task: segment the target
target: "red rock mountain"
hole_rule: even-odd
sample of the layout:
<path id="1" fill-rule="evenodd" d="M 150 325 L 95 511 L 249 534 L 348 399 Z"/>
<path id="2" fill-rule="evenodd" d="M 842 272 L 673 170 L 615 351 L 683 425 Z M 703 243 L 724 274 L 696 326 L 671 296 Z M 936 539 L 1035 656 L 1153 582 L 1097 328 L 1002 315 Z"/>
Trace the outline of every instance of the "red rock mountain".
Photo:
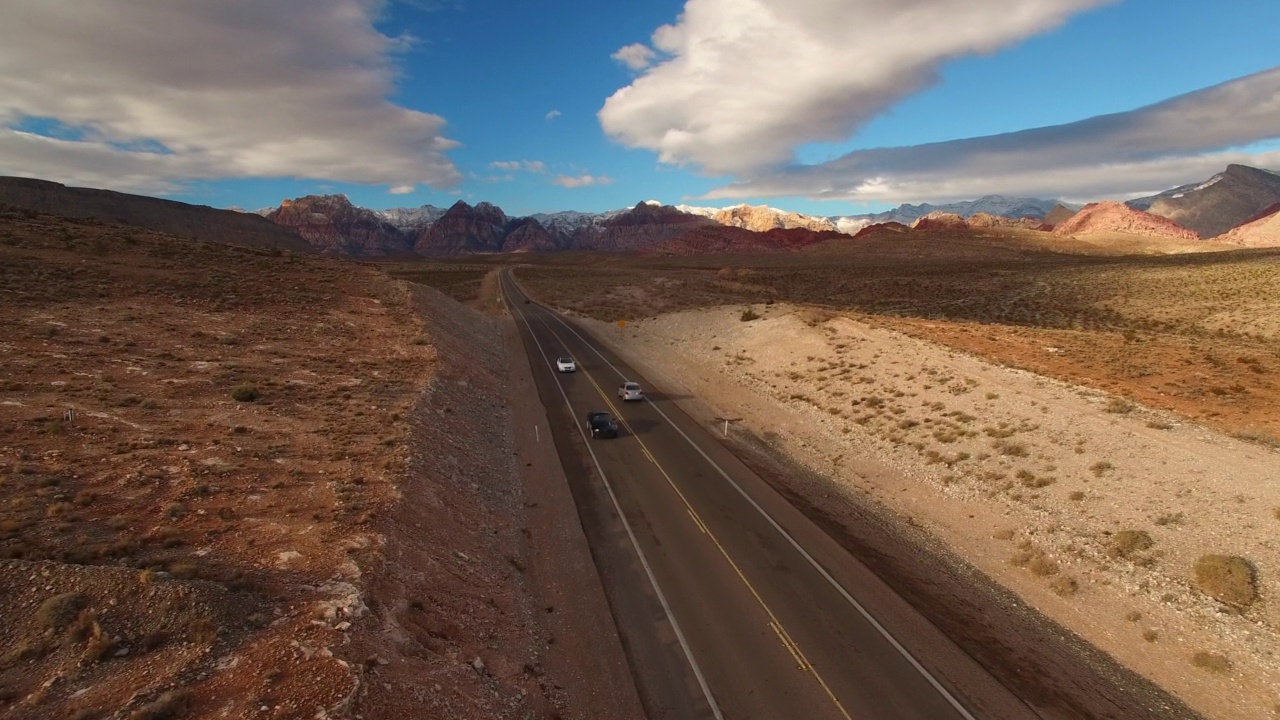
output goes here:
<path id="1" fill-rule="evenodd" d="M 610 218 L 599 225 L 582 228 L 569 240 L 570 244 L 577 249 L 607 251 L 630 251 L 651 248 L 663 242 L 677 238 L 696 228 L 723 228 L 712 219 L 683 212 L 674 207 L 641 202 L 632 209 Z"/>
<path id="2" fill-rule="evenodd" d="M 473 207 L 460 199 L 433 224 L 419 232 L 413 246 L 417 253 L 426 256 L 434 256 L 502 252 L 508 218 L 501 209 L 487 202 L 482 202 Z"/>
<path id="3" fill-rule="evenodd" d="M 940 211 L 933 211 L 915 220 L 911 225 L 912 229 L 923 231 L 943 231 L 968 230 L 969 226 L 965 218 L 958 214 Z"/>
<path id="4" fill-rule="evenodd" d="M 1135 209 L 1121 202 L 1101 202 L 1088 204 L 1067 221 L 1057 226 L 1052 232 L 1058 236 L 1075 236 L 1099 233 L 1123 234 L 1154 238 L 1164 238 L 1180 240 L 1199 240 L 1198 234 L 1169 220 Z"/>
<path id="5" fill-rule="evenodd" d="M 283 200 L 279 208 L 267 215 L 269 221 L 291 229 L 306 240 L 313 248 L 326 253 L 359 256 L 385 256 L 409 252 L 413 247 L 404 234 L 372 211 L 352 205 L 344 195 L 305 196 L 296 200 Z"/>
<path id="6" fill-rule="evenodd" d="M 865 239 L 885 237 L 891 237 L 897 235 L 902 235 L 910 232 L 911 228 L 904 224 L 891 221 L 890 222 L 876 223 L 868 226 L 862 229 L 854 235 L 854 239 Z"/>
<path id="7" fill-rule="evenodd" d="M 1244 247 L 1280 247 L 1280 202 L 1266 210 L 1257 217 L 1215 238 L 1215 240 Z"/>

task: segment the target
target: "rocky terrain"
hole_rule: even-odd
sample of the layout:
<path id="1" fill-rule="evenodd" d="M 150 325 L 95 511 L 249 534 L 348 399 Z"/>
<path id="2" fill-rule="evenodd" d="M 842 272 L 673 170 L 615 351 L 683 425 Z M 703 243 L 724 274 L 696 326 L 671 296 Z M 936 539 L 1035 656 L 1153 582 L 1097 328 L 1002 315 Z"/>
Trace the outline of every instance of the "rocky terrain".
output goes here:
<path id="1" fill-rule="evenodd" d="M 554 502 L 555 483 L 525 484 L 526 464 L 554 477 L 554 468 L 511 431 L 513 393 L 503 325 L 430 289 L 391 279 L 373 267 L 306 254 L 197 241 L 91 220 L 67 220 L 19 208 L 0 210 L 0 439 L 0 615 L 0 718 L 349 718 L 372 717 L 523 718 L 635 717 L 617 640 L 593 603 L 585 547 L 563 528 L 568 498 Z M 609 691 L 615 710 L 600 704 L 591 687 Z"/>

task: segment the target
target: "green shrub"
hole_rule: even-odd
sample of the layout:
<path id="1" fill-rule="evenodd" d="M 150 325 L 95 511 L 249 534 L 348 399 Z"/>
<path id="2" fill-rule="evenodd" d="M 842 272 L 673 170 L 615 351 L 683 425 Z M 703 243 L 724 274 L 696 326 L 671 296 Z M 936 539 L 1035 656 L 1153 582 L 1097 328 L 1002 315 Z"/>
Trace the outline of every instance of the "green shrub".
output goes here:
<path id="1" fill-rule="evenodd" d="M 234 400 L 241 402 L 252 402 L 260 397 L 260 393 L 254 384 L 247 383 L 240 385 L 233 389 L 231 395 Z"/>
<path id="2" fill-rule="evenodd" d="M 753 310 L 753 308 L 747 307 L 749 308 L 744 309 L 740 317 L 741 321 L 745 322 L 757 319 L 762 316 Z"/>

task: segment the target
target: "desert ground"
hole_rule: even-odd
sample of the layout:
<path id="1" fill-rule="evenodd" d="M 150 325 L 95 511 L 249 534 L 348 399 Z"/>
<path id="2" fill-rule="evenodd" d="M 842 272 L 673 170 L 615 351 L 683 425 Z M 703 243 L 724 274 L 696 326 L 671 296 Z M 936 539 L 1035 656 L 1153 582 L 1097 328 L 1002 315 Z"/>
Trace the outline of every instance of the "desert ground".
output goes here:
<path id="1" fill-rule="evenodd" d="M 494 284 L 495 267 L 515 262 L 518 277 L 539 299 L 580 317 L 667 389 L 686 388 L 695 417 L 734 417 L 728 441 L 802 463 L 809 473 L 789 491 L 820 512 L 865 505 L 947 549 L 1057 622 L 1177 694 L 1209 718 L 1258 718 L 1280 713 L 1276 594 L 1280 405 L 1277 395 L 1280 254 L 1262 251 L 1157 257 L 1104 256 L 1087 247 L 1051 253 L 1015 242 L 934 238 L 776 256 L 664 258 L 578 254 L 377 265 L 214 243 L 0 207 L 0 607 L 10 631 L 0 635 L 0 718 L 325 717 L 574 718 L 635 717 L 639 708 L 553 452 L 524 430 L 545 423 Z"/>
<path id="2" fill-rule="evenodd" d="M 582 318 L 666 392 L 695 397 L 688 409 L 712 427 L 731 417 L 730 439 L 798 460 L 821 480 L 790 490 L 814 498 L 817 506 L 873 505 L 933 539 L 1058 623 L 1184 699 L 1208 718 L 1280 717 L 1280 613 L 1277 609 L 1280 515 L 1280 399 L 1277 395 L 1280 258 L 1273 254 L 1098 259 L 1007 255 L 983 261 L 954 247 L 958 261 L 949 269 L 854 255 L 805 264 L 795 258 L 600 260 L 588 274 L 542 263 L 516 273 L 533 294 Z"/>
<path id="3" fill-rule="evenodd" d="M 513 396 L 532 383 L 511 373 L 504 325 L 489 308 L 471 309 L 434 290 L 391 278 L 375 267 L 282 251 L 237 247 L 0 207 L 0 576 L 0 718 L 293 718 L 414 716 L 443 718 L 612 717 L 596 690 L 610 692 L 619 717 L 627 716 L 625 663 L 590 589 L 594 571 L 581 538 L 564 529 L 572 499 L 555 500 L 553 463 L 511 432 Z M 590 658 L 592 673 L 584 673 L 576 656 Z M 542 483 L 528 492 L 522 476 Z"/>

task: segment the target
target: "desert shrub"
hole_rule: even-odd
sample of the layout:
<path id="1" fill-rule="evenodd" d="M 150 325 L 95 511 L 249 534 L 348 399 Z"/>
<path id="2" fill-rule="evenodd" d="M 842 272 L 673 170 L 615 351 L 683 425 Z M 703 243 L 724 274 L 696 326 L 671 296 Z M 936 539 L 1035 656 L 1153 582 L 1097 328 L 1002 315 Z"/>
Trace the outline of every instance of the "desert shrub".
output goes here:
<path id="1" fill-rule="evenodd" d="M 1076 490 L 1069 493 L 1068 498 L 1073 501 L 1081 501 L 1085 499 L 1086 495 L 1083 491 Z"/>
<path id="2" fill-rule="evenodd" d="M 1217 673 L 1227 673 L 1231 668 L 1231 661 L 1225 656 L 1220 654 L 1203 651 L 1198 651 L 1192 658 L 1192 664 L 1200 668 Z"/>
<path id="3" fill-rule="evenodd" d="M 747 307 L 749 308 L 744 309 L 740 316 L 740 320 L 744 322 L 751 321 L 759 318 L 762 316 L 753 310 L 753 308 Z"/>
<path id="4" fill-rule="evenodd" d="M 36 619 L 39 626 L 45 631 L 52 634 L 60 633 L 65 629 L 76 619 L 87 603 L 86 598 L 78 592 L 67 592 L 49 598 L 42 602 L 36 612 Z"/>
<path id="5" fill-rule="evenodd" d="M 240 385 L 233 389 L 231 395 L 233 399 L 239 402 L 252 402 L 259 398 L 260 394 L 255 384 L 248 383 Z"/>
<path id="6" fill-rule="evenodd" d="M 1096 476 L 1101 477 L 1105 472 L 1114 468 L 1113 464 L 1107 461 L 1099 461 L 1090 466 L 1089 470 Z"/>
<path id="7" fill-rule="evenodd" d="M 1025 457 L 1029 455 L 1027 448 L 1023 443 L 1012 442 L 1005 440 L 997 440 L 992 443 L 993 448 L 1003 455 L 1015 457 Z"/>
<path id="8" fill-rule="evenodd" d="M 1106 553 L 1113 558 L 1129 558 L 1135 553 L 1149 549 L 1154 545 L 1154 541 L 1146 531 L 1140 530 L 1122 530 L 1111 537 L 1107 544 Z"/>
<path id="9" fill-rule="evenodd" d="M 1197 560 L 1194 567 L 1195 585 L 1202 592 L 1225 604 L 1242 609 L 1251 605 L 1258 597 L 1255 567 L 1244 557 L 1212 554 L 1203 556 Z"/>
<path id="10" fill-rule="evenodd" d="M 1275 449 L 1280 449 L 1280 438 L 1270 433 L 1259 431 L 1241 431 L 1232 433 L 1233 437 L 1244 441 L 1258 444 Z"/>
<path id="11" fill-rule="evenodd" d="M 1135 407 L 1133 404 L 1120 398 L 1112 398 L 1105 407 L 1104 410 L 1109 413 L 1122 414 L 1126 414 L 1133 411 Z"/>
<path id="12" fill-rule="evenodd" d="M 1062 576 L 1055 580 L 1050 584 L 1050 588 L 1058 595 L 1064 597 L 1068 597 L 1076 594 L 1079 590 L 1079 582 L 1074 576 Z"/>

